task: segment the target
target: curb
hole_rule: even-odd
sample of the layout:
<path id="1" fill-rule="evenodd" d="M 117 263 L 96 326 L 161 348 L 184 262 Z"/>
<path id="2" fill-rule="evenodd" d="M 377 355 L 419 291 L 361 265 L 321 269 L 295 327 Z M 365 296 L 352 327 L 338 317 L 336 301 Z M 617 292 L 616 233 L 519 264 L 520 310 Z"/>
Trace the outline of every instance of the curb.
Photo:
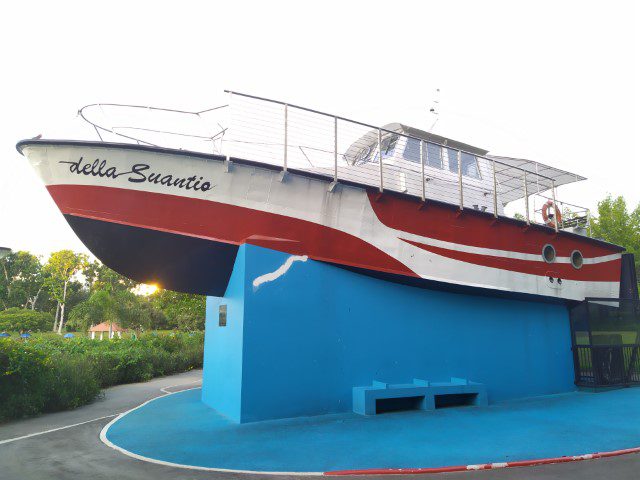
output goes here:
<path id="1" fill-rule="evenodd" d="M 602 458 L 606 458 L 620 456 L 629 454 L 640 453 L 640 447 L 633 448 L 573 456 L 568 456 L 531 460 L 507 462 L 478 464 L 473 465 L 427 468 L 387 469 L 371 469 L 347 470 L 324 472 L 324 476 L 340 476 L 373 475 L 431 474 L 498 469 L 504 468 L 521 467 L 565 463 Z"/>

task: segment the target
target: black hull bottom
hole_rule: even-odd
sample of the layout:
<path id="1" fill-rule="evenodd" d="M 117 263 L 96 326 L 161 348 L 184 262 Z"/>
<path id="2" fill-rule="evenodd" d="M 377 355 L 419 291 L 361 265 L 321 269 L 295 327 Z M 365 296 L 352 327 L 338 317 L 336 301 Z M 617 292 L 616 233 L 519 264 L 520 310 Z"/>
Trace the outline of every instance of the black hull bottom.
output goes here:
<path id="1" fill-rule="evenodd" d="M 85 245 L 102 263 L 119 273 L 138 282 L 157 285 L 163 288 L 180 292 L 217 296 L 224 295 L 235 262 L 238 246 L 230 244 L 186 236 L 69 215 L 65 215 L 67 222 Z"/>

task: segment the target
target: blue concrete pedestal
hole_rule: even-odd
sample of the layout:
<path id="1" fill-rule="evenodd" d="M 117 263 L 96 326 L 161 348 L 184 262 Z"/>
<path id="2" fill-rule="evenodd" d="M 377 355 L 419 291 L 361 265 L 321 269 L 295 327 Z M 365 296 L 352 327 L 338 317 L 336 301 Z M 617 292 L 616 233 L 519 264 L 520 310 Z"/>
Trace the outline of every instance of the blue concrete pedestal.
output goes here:
<path id="1" fill-rule="evenodd" d="M 202 401 L 233 421 L 238 423 L 353 411 L 353 388 L 371 386 L 374 381 L 389 384 L 411 384 L 416 379 L 425 379 L 435 384 L 450 382 L 453 377 L 484 386 L 489 402 L 574 390 L 570 334 L 567 308 L 563 305 L 433 291 L 400 285 L 361 275 L 335 266 L 250 245 L 242 245 L 239 250 L 225 297 L 208 297 Z"/>

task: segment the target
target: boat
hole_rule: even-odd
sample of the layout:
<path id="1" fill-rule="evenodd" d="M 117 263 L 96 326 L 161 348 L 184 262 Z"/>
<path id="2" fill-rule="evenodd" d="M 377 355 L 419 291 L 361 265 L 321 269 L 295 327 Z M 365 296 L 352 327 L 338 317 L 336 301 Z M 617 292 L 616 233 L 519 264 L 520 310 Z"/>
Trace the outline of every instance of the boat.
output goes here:
<path id="1" fill-rule="evenodd" d="M 19 142 L 16 149 L 28 159 L 72 229 L 91 252 L 106 265 L 131 279 L 177 291 L 216 296 L 224 296 L 239 246 L 246 243 L 312 259 L 408 286 L 500 296 L 534 298 L 546 301 L 581 301 L 588 297 L 618 298 L 620 290 L 623 248 L 588 236 L 590 212 L 557 199 L 558 187 L 586 178 L 536 161 L 490 154 L 488 150 L 395 122 L 379 127 L 287 103 L 229 91 L 227 122 L 214 134 L 201 136 L 216 148 L 209 151 L 176 148 L 141 139 L 140 132 L 177 133 L 129 126 L 126 132 L 99 125 L 87 117 L 88 107 L 80 111 L 100 135 L 100 140 L 27 139 Z M 520 201 L 525 213 L 520 219 L 505 215 L 505 205 Z M 119 141 L 105 140 L 106 132 L 119 136 Z M 197 112 L 165 111 L 201 115 Z"/>

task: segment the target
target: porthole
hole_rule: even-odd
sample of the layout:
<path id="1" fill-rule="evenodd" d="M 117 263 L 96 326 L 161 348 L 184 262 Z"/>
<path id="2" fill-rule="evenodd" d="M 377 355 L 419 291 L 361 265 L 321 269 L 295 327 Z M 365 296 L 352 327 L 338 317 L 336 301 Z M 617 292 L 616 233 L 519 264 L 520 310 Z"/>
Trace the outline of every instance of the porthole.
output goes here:
<path id="1" fill-rule="evenodd" d="M 583 257 L 582 253 L 578 250 L 574 250 L 571 255 L 571 262 L 572 266 L 576 269 L 580 269 L 583 265 Z"/>
<path id="2" fill-rule="evenodd" d="M 550 244 L 546 244 L 543 248 L 542 253 L 543 259 L 548 263 L 552 263 L 555 261 L 556 257 L 556 252 L 554 247 Z"/>

